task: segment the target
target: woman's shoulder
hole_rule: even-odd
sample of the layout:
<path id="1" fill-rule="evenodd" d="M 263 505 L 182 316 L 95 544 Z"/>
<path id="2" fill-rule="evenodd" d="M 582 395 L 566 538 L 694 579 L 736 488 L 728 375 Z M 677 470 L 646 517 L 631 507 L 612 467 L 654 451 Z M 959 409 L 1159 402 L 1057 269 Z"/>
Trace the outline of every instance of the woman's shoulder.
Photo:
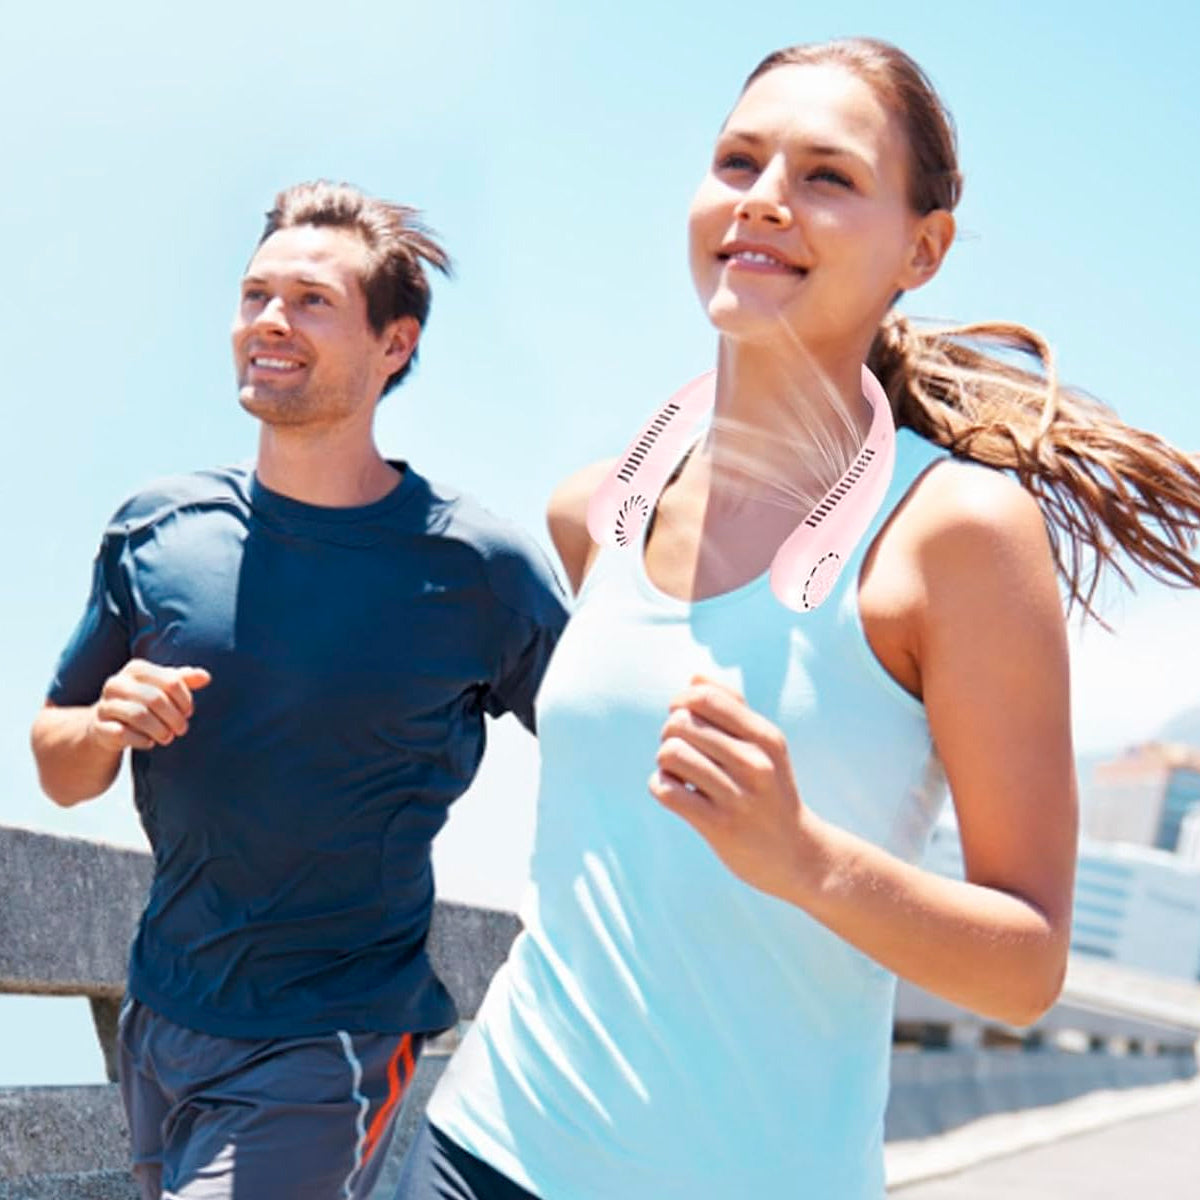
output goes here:
<path id="1" fill-rule="evenodd" d="M 1045 518 L 1034 496 L 1013 477 L 997 469 L 946 457 L 925 472 L 912 488 L 896 523 L 921 579 L 926 617 L 943 615 L 960 606 L 974 607 L 978 613 L 999 604 L 1025 605 L 1033 593 L 1048 594 L 1053 589 L 1054 560 Z"/>
<path id="2" fill-rule="evenodd" d="M 1058 636 L 1063 620 L 1049 536 L 1037 501 L 1015 479 L 995 469 L 947 457 L 924 470 L 891 515 L 867 558 L 858 599 L 865 633 L 879 660 L 902 686 L 928 703 L 929 680 L 939 664 L 965 661 L 985 630 L 988 644 L 1001 645 L 1018 660 L 1032 642 Z"/>
<path id="3" fill-rule="evenodd" d="M 1046 534 L 1042 513 L 1033 495 L 1008 473 L 967 460 L 945 457 L 933 464 L 915 483 L 905 505 L 908 525 L 918 544 L 934 550 L 947 543 L 963 539 L 1024 540 L 1032 536 L 1044 543 Z"/>
<path id="4" fill-rule="evenodd" d="M 555 489 L 549 501 L 547 511 L 547 523 L 550 535 L 573 590 L 577 592 L 599 548 L 592 540 L 587 528 L 587 510 L 592 495 L 614 465 L 615 459 L 606 459 L 588 465 L 564 479 Z"/>
<path id="5" fill-rule="evenodd" d="M 576 471 L 560 482 L 552 493 L 548 506 L 548 516 L 551 520 L 558 519 L 586 524 L 587 507 L 592 494 L 613 466 L 615 459 L 610 458 L 592 463 Z"/>

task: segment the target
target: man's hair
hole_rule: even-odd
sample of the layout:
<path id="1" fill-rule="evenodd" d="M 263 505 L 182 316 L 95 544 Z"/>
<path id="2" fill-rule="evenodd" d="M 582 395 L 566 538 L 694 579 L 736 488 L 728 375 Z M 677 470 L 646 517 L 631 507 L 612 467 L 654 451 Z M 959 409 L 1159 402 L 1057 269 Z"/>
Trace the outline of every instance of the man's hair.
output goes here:
<path id="1" fill-rule="evenodd" d="M 361 281 L 366 300 L 368 323 L 378 336 L 396 317 L 411 316 L 424 328 L 431 304 L 431 290 L 424 263 L 449 276 L 453 268 L 449 256 L 421 220 L 417 209 L 368 196 L 352 185 L 321 180 L 297 184 L 278 193 L 258 245 L 279 230 L 302 226 L 329 227 L 353 232 L 361 238 L 368 252 L 368 264 Z M 381 394 L 386 394 L 400 383 L 417 359 L 416 348 L 403 367 L 388 377 Z"/>

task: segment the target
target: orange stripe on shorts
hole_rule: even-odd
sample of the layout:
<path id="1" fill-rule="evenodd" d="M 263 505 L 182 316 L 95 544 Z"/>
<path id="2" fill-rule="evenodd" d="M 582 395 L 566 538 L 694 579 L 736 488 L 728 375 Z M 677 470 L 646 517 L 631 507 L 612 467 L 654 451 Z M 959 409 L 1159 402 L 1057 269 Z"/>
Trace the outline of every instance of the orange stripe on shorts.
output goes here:
<path id="1" fill-rule="evenodd" d="M 387 1127 L 392 1114 L 401 1102 L 414 1073 L 415 1066 L 412 1051 L 412 1035 L 406 1033 L 401 1039 L 387 1066 L 388 1093 L 383 1105 L 377 1113 L 369 1128 L 364 1146 L 363 1165 L 369 1161 Z"/>

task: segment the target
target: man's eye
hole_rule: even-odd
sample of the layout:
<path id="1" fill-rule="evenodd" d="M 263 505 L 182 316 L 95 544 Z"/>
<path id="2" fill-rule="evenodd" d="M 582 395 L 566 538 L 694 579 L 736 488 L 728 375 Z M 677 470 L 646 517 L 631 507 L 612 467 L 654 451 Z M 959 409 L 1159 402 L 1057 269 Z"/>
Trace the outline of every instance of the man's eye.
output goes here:
<path id="1" fill-rule="evenodd" d="M 243 301 L 253 303 L 262 301 L 265 297 L 265 293 L 262 289 L 252 288 L 248 288 L 243 291 Z"/>
<path id="2" fill-rule="evenodd" d="M 302 302 L 306 305 L 312 306 L 325 305 L 329 303 L 328 299 L 323 294 L 314 292 L 306 292 L 302 297 Z"/>

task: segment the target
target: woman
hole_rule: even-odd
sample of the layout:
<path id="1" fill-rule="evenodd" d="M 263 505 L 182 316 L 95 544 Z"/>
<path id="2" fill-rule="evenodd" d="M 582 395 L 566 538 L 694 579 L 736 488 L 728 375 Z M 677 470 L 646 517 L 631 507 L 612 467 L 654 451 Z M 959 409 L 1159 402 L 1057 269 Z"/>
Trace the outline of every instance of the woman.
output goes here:
<path id="1" fill-rule="evenodd" d="M 407 1200 L 536 1196 L 548 1200 L 798 1196 L 856 1200 L 883 1195 L 882 1139 L 895 974 L 996 1020 L 1022 1026 L 1050 1007 L 1061 988 L 1069 939 L 1076 825 L 1066 643 L 1054 556 L 1071 597 L 1089 610 L 1095 581 L 1082 556 L 1108 561 L 1114 541 L 1151 572 L 1196 585 L 1200 568 L 1189 554 L 1200 513 L 1197 463 L 1055 385 L 1044 342 L 1016 326 L 919 333 L 891 310 L 897 297 L 932 278 L 952 242 L 960 182 L 950 121 L 919 68 L 893 46 L 860 39 L 774 53 L 755 70 L 725 125 L 690 216 L 694 284 L 719 335 L 715 420 L 663 490 L 640 552 L 600 551 L 586 533 L 587 502 L 607 463 L 570 479 L 552 499 L 549 527 L 580 600 L 538 700 L 543 780 L 525 928 L 431 1104 L 398 1193 Z M 894 478 L 881 508 L 823 607 L 798 616 L 775 601 L 763 574 L 776 549 L 830 479 L 822 454 L 794 452 L 836 439 L 844 417 L 860 439 L 871 416 L 858 382 L 864 360 L 886 386 L 899 427 Z M 961 830 L 966 880 L 939 878 L 917 867 L 946 782 Z M 1046 379 L 984 352 L 988 340 L 1043 357 Z M 799 417 L 783 400 L 803 395 Z"/>

